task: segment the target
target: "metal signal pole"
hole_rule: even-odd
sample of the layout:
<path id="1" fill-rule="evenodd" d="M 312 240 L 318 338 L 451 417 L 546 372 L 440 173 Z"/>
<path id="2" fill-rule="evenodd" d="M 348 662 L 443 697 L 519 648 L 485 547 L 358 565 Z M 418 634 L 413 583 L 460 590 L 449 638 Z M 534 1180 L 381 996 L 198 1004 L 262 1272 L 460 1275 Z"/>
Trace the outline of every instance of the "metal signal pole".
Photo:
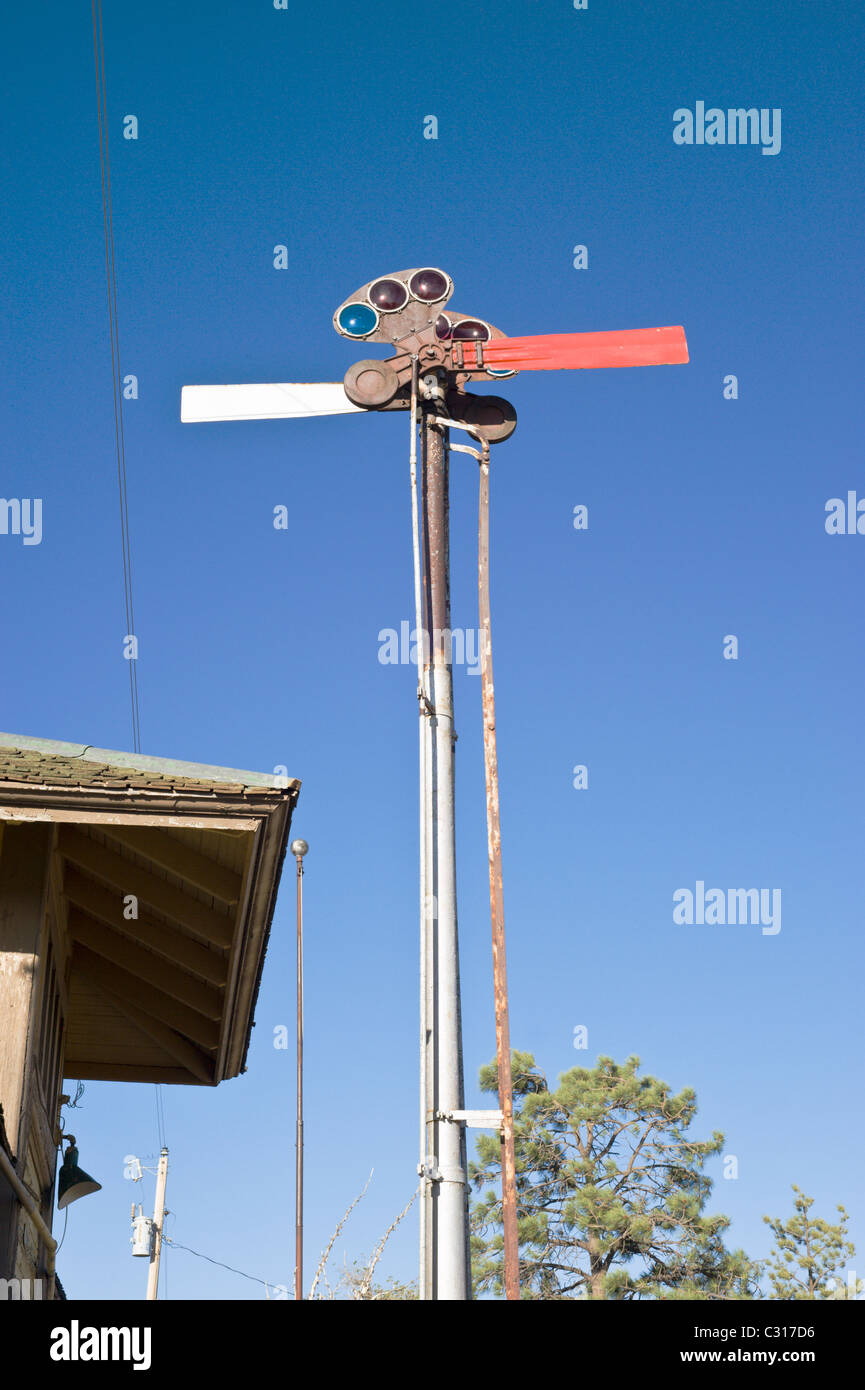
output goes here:
<path id="1" fill-rule="evenodd" d="M 159 1271 L 162 1245 L 168 1162 L 168 1148 L 162 1147 L 158 1166 L 152 1234 L 152 1245 L 148 1273 L 146 1301 L 157 1300 Z"/>
<path id="2" fill-rule="evenodd" d="M 423 1239 L 421 1297 L 436 1300 L 465 1300 L 469 1299 L 468 1204 L 465 1126 L 450 1115 L 463 1110 L 464 1101 L 455 859 L 453 678 L 450 633 L 449 523 L 448 451 L 445 432 L 433 420 L 441 400 L 441 385 L 435 373 L 424 377 L 421 539 L 423 552 L 425 641 L 418 661 L 423 661 L 421 696 L 423 713 L 424 804 L 422 810 L 425 900 L 423 915 L 424 1007 L 423 1034 L 426 1040 L 424 1075 L 426 1150 L 424 1161 Z"/>

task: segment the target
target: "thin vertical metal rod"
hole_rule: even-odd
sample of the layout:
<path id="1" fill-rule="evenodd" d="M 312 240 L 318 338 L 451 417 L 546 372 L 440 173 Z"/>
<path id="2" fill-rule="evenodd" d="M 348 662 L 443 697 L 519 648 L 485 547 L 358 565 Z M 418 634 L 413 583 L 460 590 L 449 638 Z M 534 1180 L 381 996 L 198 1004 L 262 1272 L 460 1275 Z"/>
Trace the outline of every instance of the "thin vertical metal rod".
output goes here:
<path id="1" fill-rule="evenodd" d="M 435 1219 L 435 1172 L 436 1132 L 434 1118 L 436 1089 L 436 996 L 435 942 L 436 924 L 434 822 L 434 788 L 436 775 L 430 661 L 430 645 L 428 553 L 428 520 L 426 507 L 422 500 L 422 534 L 423 551 L 421 607 L 422 632 L 418 644 L 421 685 L 419 698 L 421 752 L 421 823 L 420 832 L 422 900 L 421 942 L 422 952 L 422 1064 L 423 1173 L 420 1278 L 419 1297 L 425 1301 L 436 1298 Z M 419 489 L 421 500 L 426 490 L 428 432 L 424 416 L 420 430 L 422 451 Z"/>
<path id="2" fill-rule="evenodd" d="M 303 1125 L 303 912 L 302 889 L 303 869 L 302 856 L 296 855 L 297 871 L 297 1107 L 296 1130 L 296 1245 L 295 1268 L 295 1301 L 303 1300 L 303 1166 L 304 1148 Z"/>
<path id="3" fill-rule="evenodd" d="M 503 1116 L 501 1150 L 505 1293 L 508 1300 L 519 1300 L 519 1246 L 517 1218 L 513 1102 L 504 916 L 501 840 L 489 582 L 489 445 L 484 441 L 480 464 L 478 576 L 482 658 L 482 697 L 494 983 L 497 1065 L 500 1110 Z"/>
<path id="4" fill-rule="evenodd" d="M 420 1296 L 427 1301 L 435 1298 L 435 1133 L 434 1122 L 436 1086 L 436 1004 L 437 994 L 435 956 L 436 923 L 435 852 L 434 834 L 436 769 L 435 765 L 432 691 L 429 658 L 430 647 L 429 596 L 426 561 L 427 547 L 427 515 L 423 509 L 424 561 L 422 575 L 421 608 L 421 633 L 419 637 L 419 660 L 421 671 L 420 712 L 422 752 L 421 852 L 423 864 L 422 944 L 423 1096 L 423 1177 L 422 1200 L 424 1208 L 422 1227 L 421 1277 Z M 422 427 L 421 495 L 425 486 L 427 459 L 427 430 Z"/>
<path id="5" fill-rule="evenodd" d="M 432 712 L 427 722 L 431 774 L 427 791 L 431 821 L 431 861 L 426 872 L 429 899 L 427 927 L 432 939 L 433 992 L 430 1041 L 432 1085 L 427 1092 L 427 1156 L 433 1156 L 436 1166 L 430 1210 L 432 1225 L 432 1297 L 437 1300 L 466 1300 L 470 1297 L 468 1249 L 468 1207 L 465 1130 L 461 1123 L 439 1117 L 464 1108 L 455 858 L 454 789 L 454 724 L 450 629 L 448 472 L 445 434 L 433 420 L 430 406 L 424 412 L 423 524 L 426 603 L 425 623 L 429 644 L 425 652 L 425 689 Z"/>
<path id="6" fill-rule="evenodd" d="M 419 1151 L 418 1172 L 421 1178 L 419 1209 L 419 1300 L 427 1300 L 430 1296 L 429 1221 L 430 1183 L 426 1173 L 429 1021 L 428 990 L 429 979 L 428 962 L 429 951 L 428 934 L 429 891 L 428 878 L 428 834 L 430 823 L 427 800 L 429 778 L 426 727 L 428 720 L 422 641 L 424 629 L 424 604 L 421 567 L 419 482 L 417 464 L 418 415 L 418 365 L 416 355 L 412 360 L 410 421 L 410 479 L 416 651 L 417 655 L 417 690 L 419 725 Z"/>
<path id="7" fill-rule="evenodd" d="M 162 1246 L 168 1162 L 168 1149 L 163 1146 L 161 1150 L 158 1168 L 152 1234 L 152 1245 L 148 1273 L 146 1301 L 157 1300 L 159 1272 Z"/>

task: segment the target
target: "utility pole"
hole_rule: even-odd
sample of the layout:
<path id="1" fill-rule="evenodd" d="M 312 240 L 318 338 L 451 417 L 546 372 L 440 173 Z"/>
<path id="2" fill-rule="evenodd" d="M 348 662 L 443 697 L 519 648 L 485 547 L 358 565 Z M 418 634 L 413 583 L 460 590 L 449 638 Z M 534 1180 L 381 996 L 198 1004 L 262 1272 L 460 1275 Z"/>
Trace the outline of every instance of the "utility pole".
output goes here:
<path id="1" fill-rule="evenodd" d="M 162 1243 L 168 1163 L 168 1149 L 163 1146 L 160 1153 L 157 1175 L 154 1214 L 152 1228 L 152 1245 L 148 1273 L 146 1300 L 151 1301 L 157 1300 L 158 1282 Z"/>
<path id="2" fill-rule="evenodd" d="M 424 566 L 424 623 L 422 705 L 425 766 L 423 828 L 424 881 L 428 888 L 424 913 L 422 951 L 426 967 L 424 1080 L 426 1145 L 423 1159 L 421 1297 L 436 1300 L 465 1300 L 469 1298 L 468 1205 L 465 1125 L 447 1116 L 463 1110 L 464 1099 L 456 885 L 454 795 L 455 783 L 454 750 L 455 741 L 450 607 L 448 443 L 445 430 L 434 420 L 443 400 L 442 383 L 434 372 L 421 379 L 423 443 L 421 532 Z"/>
<path id="3" fill-rule="evenodd" d="M 304 1149 L 303 1126 L 303 903 L 302 899 L 303 859 L 308 850 L 308 843 L 301 839 L 296 839 L 291 843 L 290 850 L 296 857 L 297 927 L 297 1060 L 296 1171 L 295 1288 L 295 1301 L 303 1300 L 303 1159 Z"/>

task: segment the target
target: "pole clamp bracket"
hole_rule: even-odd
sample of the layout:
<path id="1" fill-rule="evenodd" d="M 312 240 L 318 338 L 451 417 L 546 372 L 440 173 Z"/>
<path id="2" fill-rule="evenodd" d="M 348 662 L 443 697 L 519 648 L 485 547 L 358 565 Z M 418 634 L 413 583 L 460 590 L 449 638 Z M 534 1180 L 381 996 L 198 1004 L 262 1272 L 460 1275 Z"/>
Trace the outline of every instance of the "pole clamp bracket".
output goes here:
<path id="1" fill-rule="evenodd" d="M 501 1130 L 503 1123 L 503 1112 L 499 1110 L 464 1110 L 442 1111 L 435 1112 L 438 1120 L 465 1124 L 467 1128 L 472 1128 Z"/>

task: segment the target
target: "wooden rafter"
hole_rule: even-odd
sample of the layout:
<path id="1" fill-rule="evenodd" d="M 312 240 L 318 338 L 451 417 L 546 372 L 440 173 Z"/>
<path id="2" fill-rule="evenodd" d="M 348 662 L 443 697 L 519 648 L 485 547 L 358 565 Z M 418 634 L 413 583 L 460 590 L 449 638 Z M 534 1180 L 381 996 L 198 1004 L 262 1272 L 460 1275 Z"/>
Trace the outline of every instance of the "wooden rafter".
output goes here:
<path id="1" fill-rule="evenodd" d="M 228 906 L 236 904 L 239 900 L 242 888 L 242 877 L 229 868 L 195 850 L 189 848 L 169 832 L 146 827 L 136 828 L 106 824 L 102 828 L 106 835 L 188 881 Z"/>
<path id="2" fill-rule="evenodd" d="M 196 1075 L 184 1067 L 120 1064 L 79 1060 L 73 1057 L 69 1059 L 73 1067 L 75 1077 L 84 1080 L 116 1081 L 128 1084 L 143 1083 L 186 1085 L 193 1084 L 215 1085 L 212 1075 Z"/>
<path id="3" fill-rule="evenodd" d="M 180 968 L 161 959 L 149 951 L 75 907 L 69 911 L 69 929 L 73 939 L 107 961 L 130 972 L 142 984 L 160 989 L 174 999 L 212 1020 L 219 1020 L 222 1011 L 223 995 L 221 991 L 195 978 Z"/>
<path id="4" fill-rule="evenodd" d="M 88 914 L 141 945 L 150 948 L 214 986 L 224 987 L 227 976 L 227 957 L 178 932 L 175 928 L 156 921 L 144 910 L 139 909 L 138 917 L 129 919 L 124 916 L 122 896 L 83 874 L 72 865 L 67 864 L 64 880 L 64 889 L 67 899 Z"/>
<path id="5" fill-rule="evenodd" d="M 207 1050 L 216 1050 L 219 1038 L 218 1024 L 159 989 L 149 985 L 145 990 L 134 974 L 105 960 L 87 947 L 76 943 L 74 954 L 74 969 L 81 971 L 82 977 L 138 1010 L 143 1016 L 157 1020 L 176 1032 Z"/>
<path id="6" fill-rule="evenodd" d="M 150 1015 L 121 995 L 115 993 L 91 973 L 90 981 L 95 989 L 123 1016 L 197 1079 L 207 1084 L 213 1084 L 213 1063 L 186 1038 Z M 104 1071 L 104 1067 L 100 1066 L 100 1077 Z"/>
<path id="7" fill-rule="evenodd" d="M 60 833 L 59 848 L 65 859 L 112 885 L 121 897 L 133 895 L 194 935 L 224 947 L 231 945 L 233 933 L 233 918 L 215 911 L 163 879 L 156 877 L 129 859 L 105 847 L 78 830 L 63 827 Z"/>

